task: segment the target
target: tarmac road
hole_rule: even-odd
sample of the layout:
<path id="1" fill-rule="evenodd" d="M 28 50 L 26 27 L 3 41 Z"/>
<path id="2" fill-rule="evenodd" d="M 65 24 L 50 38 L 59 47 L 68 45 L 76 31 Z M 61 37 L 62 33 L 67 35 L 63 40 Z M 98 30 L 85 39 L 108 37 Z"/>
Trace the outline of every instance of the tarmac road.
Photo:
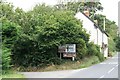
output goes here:
<path id="1" fill-rule="evenodd" d="M 99 64 L 94 65 L 90 67 L 81 69 L 73 70 L 58 71 L 44 72 L 22 72 L 22 75 L 23 73 L 26 77 L 27 78 L 44 78 L 42 79 L 38 79 L 41 80 L 58 80 L 58 79 L 50 79 L 51 78 L 59 78 L 59 79 L 60 80 L 64 80 L 63 78 L 65 78 L 65 80 L 70 80 L 72 79 L 66 79 L 69 78 L 77 78 L 75 79 L 72 80 L 83 80 L 85 79 L 90 80 L 99 79 L 99 80 L 101 79 L 114 80 L 113 78 L 117 78 L 115 80 L 119 77 L 118 76 L 118 64 L 119 66 L 118 62 L 118 58 L 120 57 L 120 53 L 117 54 L 113 57 L 108 59 L 105 61 Z M 78 78 L 82 78 L 80 79 L 76 79 Z M 44 79 L 47 78 L 48 78 L 48 79 Z M 119 57 L 118 56 L 119 54 Z M 120 64 L 120 61 L 119 62 Z M 110 79 L 107 79 L 108 78 Z"/>

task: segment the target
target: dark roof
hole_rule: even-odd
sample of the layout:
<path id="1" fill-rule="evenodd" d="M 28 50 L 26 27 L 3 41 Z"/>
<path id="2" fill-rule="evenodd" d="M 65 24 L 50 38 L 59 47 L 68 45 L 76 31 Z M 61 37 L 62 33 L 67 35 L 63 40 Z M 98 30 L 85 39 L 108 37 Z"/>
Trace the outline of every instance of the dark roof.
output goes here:
<path id="1" fill-rule="evenodd" d="M 85 16 L 92 22 L 93 22 L 95 27 L 98 28 L 99 28 L 100 31 L 104 33 L 109 37 L 109 35 L 103 30 L 91 19 L 89 18 L 91 17 L 89 17 L 82 12 L 81 13 Z"/>

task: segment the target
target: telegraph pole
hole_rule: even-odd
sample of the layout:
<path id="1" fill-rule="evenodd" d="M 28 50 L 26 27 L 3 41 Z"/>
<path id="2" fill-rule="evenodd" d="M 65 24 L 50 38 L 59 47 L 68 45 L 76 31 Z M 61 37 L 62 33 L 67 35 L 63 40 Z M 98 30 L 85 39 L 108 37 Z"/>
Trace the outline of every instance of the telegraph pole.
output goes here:
<path id="1" fill-rule="evenodd" d="M 105 20 L 106 18 L 104 16 L 104 25 L 103 23 L 104 30 L 105 32 Z"/>

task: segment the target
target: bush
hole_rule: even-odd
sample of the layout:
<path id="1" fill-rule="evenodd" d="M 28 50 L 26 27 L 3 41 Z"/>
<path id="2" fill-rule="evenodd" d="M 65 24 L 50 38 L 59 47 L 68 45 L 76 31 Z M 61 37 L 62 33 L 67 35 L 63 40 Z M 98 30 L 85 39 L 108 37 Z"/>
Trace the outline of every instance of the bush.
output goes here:
<path id="1" fill-rule="evenodd" d="M 100 53 L 95 56 L 99 56 L 98 57 L 101 62 L 105 60 L 104 55 L 101 53 Z"/>
<path id="2" fill-rule="evenodd" d="M 2 43 L 6 44 L 4 46 L 10 49 L 11 49 L 13 44 L 17 38 L 18 34 L 18 26 L 15 24 L 11 22 L 5 18 L 3 18 L 2 21 Z"/>
<path id="3" fill-rule="evenodd" d="M 97 46 L 93 43 L 91 42 L 87 44 L 87 54 L 88 56 L 93 55 L 95 55 L 101 52 L 97 49 Z"/>
<path id="4" fill-rule="evenodd" d="M 3 74 L 7 72 L 7 69 L 8 71 L 11 67 L 10 62 L 11 64 L 11 58 L 10 57 L 11 53 L 10 49 L 9 49 L 5 47 L 3 47 L 2 52 L 2 66 Z"/>
<path id="5" fill-rule="evenodd" d="M 8 72 L 8 71 L 11 67 L 11 59 L 10 54 L 11 56 L 11 50 L 13 45 L 17 38 L 18 34 L 18 26 L 17 28 L 16 24 L 13 23 L 4 17 L 2 17 L 2 43 L 0 43 L 3 47 L 2 48 L 2 64 L 3 74 Z"/>
<path id="6" fill-rule="evenodd" d="M 46 20 L 42 23 L 40 24 L 43 26 L 39 26 L 37 23 L 38 26 L 33 26 L 35 27 L 33 31 L 30 33 L 29 34 L 24 32 L 19 37 L 16 41 L 14 45 L 13 51 L 12 62 L 17 65 L 20 66 L 28 67 L 29 66 L 43 66 L 53 64 L 59 64 L 61 63 L 61 59 L 60 61 L 57 52 L 58 54 L 58 47 L 59 45 L 68 44 L 78 44 L 79 50 L 79 57 L 83 57 L 83 56 L 85 52 L 85 44 L 89 39 L 89 35 L 84 31 L 83 31 L 82 27 L 82 23 L 81 23 L 77 20 L 76 20 L 71 12 L 67 11 L 55 11 L 55 12 L 51 14 L 47 13 L 41 18 Z M 38 15 L 36 12 L 36 16 Z M 38 21 L 36 22 L 39 22 L 39 18 Z M 39 17 L 41 17 L 40 15 Z M 47 20 L 46 18 L 47 16 Z M 23 31 L 25 31 L 24 29 Z"/>
<path id="7" fill-rule="evenodd" d="M 16 65 L 21 66 L 27 67 L 30 66 L 39 67 L 43 66 L 42 67 L 47 65 L 56 64 L 60 64 L 61 62 L 61 61 L 57 55 L 57 47 L 55 46 L 51 46 L 50 48 L 46 47 L 49 45 L 44 45 L 40 44 L 34 40 L 29 39 L 29 37 L 27 36 L 22 36 L 21 38 L 20 36 L 18 40 L 17 38 L 17 40 L 14 44 L 14 46 L 12 52 L 13 56 L 12 54 L 12 63 Z"/>
<path id="8" fill-rule="evenodd" d="M 117 37 L 116 40 L 116 47 L 117 51 L 120 51 L 120 37 Z"/>
<path id="9" fill-rule="evenodd" d="M 76 58 L 77 60 L 82 59 L 85 57 L 87 50 L 85 41 L 82 39 L 80 39 L 80 41 L 77 45 L 77 57 Z"/>
<path id="10" fill-rule="evenodd" d="M 93 55 L 98 57 L 100 61 L 103 61 L 104 60 L 104 56 L 100 51 L 100 47 L 99 46 L 94 44 L 94 43 L 91 42 L 87 44 L 87 54 L 88 56 L 92 56 Z"/>
<path id="11" fill-rule="evenodd" d="M 108 49 L 109 47 L 109 51 L 111 54 L 109 55 L 114 55 L 112 54 L 116 49 L 115 45 L 116 47 L 116 45 L 112 37 L 111 37 L 108 42 L 109 44 Z"/>

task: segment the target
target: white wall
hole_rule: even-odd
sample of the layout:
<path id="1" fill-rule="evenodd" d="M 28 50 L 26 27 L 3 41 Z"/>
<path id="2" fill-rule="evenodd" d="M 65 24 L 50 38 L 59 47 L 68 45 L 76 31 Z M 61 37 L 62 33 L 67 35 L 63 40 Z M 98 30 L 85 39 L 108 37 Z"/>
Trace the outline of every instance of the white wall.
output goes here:
<path id="1" fill-rule="evenodd" d="M 99 30 L 101 29 L 97 29 L 98 31 L 98 36 L 97 34 L 98 38 L 98 45 L 100 46 L 100 50 L 102 53 L 101 46 L 102 48 L 103 36 L 102 38 L 103 35 L 101 31 Z"/>
<path id="2" fill-rule="evenodd" d="M 108 57 L 108 38 L 106 34 L 104 32 L 103 36 L 103 40 L 104 44 L 107 44 L 107 46 L 104 50 L 104 57 Z"/>
<path id="3" fill-rule="evenodd" d="M 107 57 L 108 55 L 108 48 L 104 49 L 104 51 L 101 49 L 102 45 L 102 43 L 107 44 L 108 44 L 108 38 L 106 34 L 102 32 L 99 28 L 96 28 L 93 22 L 80 12 L 78 12 L 75 16 L 76 19 L 82 20 L 83 24 L 83 28 L 87 31 L 88 34 L 90 34 L 90 40 L 88 41 L 93 42 L 95 43 L 93 44 L 98 44 L 100 46 L 100 50 L 103 54 L 104 52 L 104 57 Z"/>
<path id="4" fill-rule="evenodd" d="M 90 34 L 90 41 L 95 43 L 96 45 L 97 43 L 97 28 L 95 27 L 93 22 L 90 21 L 92 20 L 89 20 L 86 16 L 79 12 L 75 15 L 75 18 L 79 19 L 83 21 L 83 28 L 88 32 L 86 33 Z"/>

